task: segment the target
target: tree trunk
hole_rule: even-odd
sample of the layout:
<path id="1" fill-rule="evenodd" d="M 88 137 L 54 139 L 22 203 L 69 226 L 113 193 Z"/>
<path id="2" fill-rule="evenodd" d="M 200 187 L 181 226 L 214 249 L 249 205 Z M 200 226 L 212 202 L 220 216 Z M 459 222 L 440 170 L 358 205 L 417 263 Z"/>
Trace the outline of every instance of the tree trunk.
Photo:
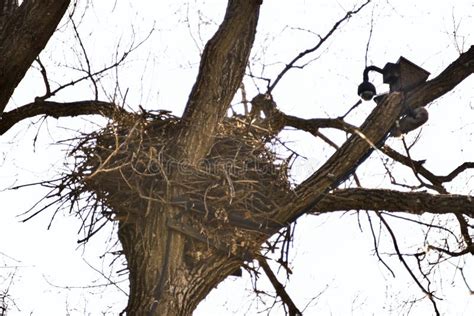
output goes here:
<path id="1" fill-rule="evenodd" d="M 256 231 L 251 233 L 223 225 L 224 229 L 213 227 L 206 227 L 202 217 L 193 217 L 169 203 L 150 201 L 146 215 L 130 223 L 130 219 L 123 220 L 119 226 L 119 236 L 128 265 L 130 276 L 130 293 L 128 305 L 126 309 L 127 315 L 190 315 L 202 299 L 227 276 L 238 268 L 242 261 L 251 257 L 241 253 L 254 253 L 262 241 L 269 236 Z M 182 118 L 179 135 L 175 140 L 176 144 L 169 154 L 175 161 L 184 162 L 194 166 L 208 154 L 214 141 L 218 125 L 222 122 L 243 77 L 255 36 L 261 0 L 228 0 L 226 12 L 224 19 L 216 33 L 207 43 L 202 56 L 199 72 Z M 175 170 L 169 176 L 169 183 L 175 183 L 169 188 L 162 188 L 166 195 L 165 199 L 171 201 L 177 197 L 187 197 L 189 192 L 175 184 L 186 182 L 186 176 Z M 202 233 L 207 230 L 213 230 L 213 233 Z"/>
<path id="2" fill-rule="evenodd" d="M 119 236 L 128 263 L 130 287 L 130 294 L 128 304 L 126 309 L 127 315 L 190 315 L 205 296 L 227 276 L 237 269 L 243 260 L 233 255 L 227 255 L 220 251 L 182 234 L 170 227 L 168 214 L 173 213 L 172 207 L 164 207 L 157 211 L 153 212 L 139 222 L 119 225 Z"/>
<path id="3" fill-rule="evenodd" d="M 2 113 L 14 90 L 22 79 L 31 65 L 46 45 L 66 11 L 71 0 L 37 0 L 35 1 L 23 1 L 20 7 L 13 9 L 14 2 L 0 2 L 4 5 L 8 4 L 6 10 L 11 13 L 5 21 L 1 22 L 0 34 L 0 114 Z"/>

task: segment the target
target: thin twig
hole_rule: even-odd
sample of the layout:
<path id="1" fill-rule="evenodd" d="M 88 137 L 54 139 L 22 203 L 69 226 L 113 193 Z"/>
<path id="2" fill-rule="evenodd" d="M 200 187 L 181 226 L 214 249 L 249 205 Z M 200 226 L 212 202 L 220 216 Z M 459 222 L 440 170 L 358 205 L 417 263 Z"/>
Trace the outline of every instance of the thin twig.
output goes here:
<path id="1" fill-rule="evenodd" d="M 464 274 L 464 271 L 462 267 L 457 268 L 459 269 L 463 280 L 471 295 L 474 295 L 474 290 L 472 290 L 472 289 L 469 285 Z"/>
<path id="2" fill-rule="evenodd" d="M 97 82 L 92 74 L 92 70 L 91 63 L 89 59 L 88 54 L 81 37 L 76 24 L 73 18 L 72 13 L 71 15 L 70 13 L 69 18 L 72 24 L 76 39 L 78 40 L 80 46 L 86 63 L 87 69 L 83 71 L 85 71 L 88 75 L 89 80 L 90 79 L 94 87 L 95 95 L 95 100 L 98 100 L 99 96 L 98 95 L 98 89 Z"/>
<path id="3" fill-rule="evenodd" d="M 394 248 L 399 259 L 402 263 L 412 278 L 425 295 L 426 294 L 429 300 L 431 301 L 435 311 L 436 316 L 440 316 L 440 314 L 433 293 L 426 289 L 424 287 L 420 282 L 411 269 L 401 253 L 398 244 L 396 237 L 393 231 L 380 212 L 376 212 L 377 215 L 386 228 L 389 233 L 391 237 Z"/>
<path id="4" fill-rule="evenodd" d="M 365 55 L 365 67 L 369 66 L 368 65 L 368 57 L 369 47 L 371 42 L 373 30 L 374 25 L 374 21 L 373 16 L 374 18 L 374 13 L 375 7 L 373 7 L 371 16 L 370 25 L 369 35 L 366 46 Z"/>
<path id="5" fill-rule="evenodd" d="M 42 76 L 45 85 L 46 93 L 45 91 L 45 96 L 50 95 L 51 91 L 46 69 L 44 65 L 41 61 L 40 57 L 38 56 L 36 59 L 36 61 L 40 67 L 40 72 Z"/>
<path id="6" fill-rule="evenodd" d="M 373 226 L 373 225 L 369 212 L 366 212 L 371 232 L 374 245 L 374 250 L 378 259 L 387 269 L 391 274 L 393 278 L 395 278 L 395 274 L 391 268 L 389 266 L 382 258 L 378 250 L 378 243 Z"/>
<path id="7" fill-rule="evenodd" d="M 274 82 L 268 87 L 267 93 L 271 93 L 275 87 L 282 78 L 290 69 L 295 68 L 295 63 L 305 56 L 314 52 L 322 46 L 325 42 L 339 27 L 343 22 L 351 18 L 355 14 L 361 11 L 367 4 L 371 2 L 371 0 L 368 0 L 360 6 L 355 10 L 347 12 L 345 16 L 335 23 L 331 29 L 324 37 L 320 38 L 319 42 L 313 47 L 304 51 L 299 53 L 293 60 L 288 63 L 276 78 Z"/>

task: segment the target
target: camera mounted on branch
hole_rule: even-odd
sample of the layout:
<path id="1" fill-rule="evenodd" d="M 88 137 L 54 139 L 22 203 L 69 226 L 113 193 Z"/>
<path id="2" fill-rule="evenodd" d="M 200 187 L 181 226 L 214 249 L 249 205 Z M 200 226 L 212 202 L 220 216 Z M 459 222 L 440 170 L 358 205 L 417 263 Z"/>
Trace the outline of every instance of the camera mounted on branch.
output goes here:
<path id="1" fill-rule="evenodd" d="M 383 75 L 383 83 L 389 84 L 390 92 L 399 91 L 405 91 L 414 87 L 426 81 L 430 73 L 405 58 L 401 56 L 396 63 L 388 63 L 382 68 L 375 66 L 369 66 L 364 69 L 363 76 L 363 81 L 358 87 L 357 93 L 363 100 L 368 101 L 372 100 L 376 95 L 376 88 L 369 80 L 369 71 L 375 71 Z M 397 126 L 391 132 L 391 136 L 399 136 L 407 133 L 423 125 L 429 119 L 428 111 L 423 107 L 413 109 L 408 108 L 405 115 L 397 122 Z M 380 96 L 373 99 L 377 102 L 381 100 Z"/>

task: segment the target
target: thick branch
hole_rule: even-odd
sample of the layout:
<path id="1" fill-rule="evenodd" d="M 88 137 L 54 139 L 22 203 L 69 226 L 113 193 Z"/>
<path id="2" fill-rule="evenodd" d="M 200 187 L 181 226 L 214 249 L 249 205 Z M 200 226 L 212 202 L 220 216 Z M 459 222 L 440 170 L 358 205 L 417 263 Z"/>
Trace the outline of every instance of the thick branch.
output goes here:
<path id="1" fill-rule="evenodd" d="M 369 116 L 356 134 L 352 135 L 329 159 L 325 164 L 297 188 L 297 198 L 280 211 L 275 219 L 283 223 L 287 223 L 292 221 L 302 214 L 314 208 L 321 199 L 323 194 L 327 193 L 331 188 L 335 188 L 351 174 L 370 154 L 376 146 L 381 146 L 388 133 L 406 106 L 415 107 L 423 106 L 451 90 L 464 79 L 472 73 L 474 68 L 474 45 L 450 65 L 437 77 L 406 93 L 405 100 L 399 93 L 393 93 L 384 98 Z"/>
<path id="2" fill-rule="evenodd" d="M 254 40 L 259 15 L 260 1 L 256 0 L 229 0 L 224 20 L 215 34 L 206 45 L 202 57 L 198 76 L 189 97 L 183 116 L 184 123 L 187 124 L 185 137 L 180 138 L 183 145 L 185 157 L 191 162 L 196 161 L 206 154 L 211 144 L 218 123 L 223 119 L 230 104 L 241 83 Z"/>
<path id="3" fill-rule="evenodd" d="M 313 208 L 327 191 L 335 187 L 353 173 L 356 168 L 367 158 L 377 145 L 384 141 L 386 136 L 402 111 L 402 98 L 400 93 L 392 93 L 385 98 L 372 112 L 361 127 L 360 131 L 350 137 L 326 162 L 323 166 L 299 186 L 296 190 L 297 198 L 278 214 L 278 220 L 282 222 L 290 222 L 294 220 L 299 216 Z"/>
<path id="4" fill-rule="evenodd" d="M 0 28 L 3 23 L 8 17 L 10 15 L 18 8 L 18 1 L 16 0 L 0 0 Z"/>
<path id="5" fill-rule="evenodd" d="M 46 115 L 54 117 L 54 118 L 96 114 L 111 118 L 116 114 L 130 114 L 123 109 L 109 102 L 97 101 L 81 101 L 66 103 L 61 103 L 49 101 L 41 101 L 25 105 L 3 114 L 0 118 L 0 135 L 2 135 L 17 123 L 24 119 L 30 118 L 39 115 Z"/>
<path id="6" fill-rule="evenodd" d="M 14 90 L 22 79 L 33 62 L 45 46 L 64 14 L 70 2 L 69 0 L 39 0 L 33 1 L 29 0 L 22 3 L 22 4 L 5 23 L 0 33 L 0 77 L 0 113 L 2 113 Z"/>
<path id="7" fill-rule="evenodd" d="M 474 197 L 462 195 L 448 194 L 431 194 L 423 192 L 401 192 L 392 190 L 380 189 L 369 189 L 356 188 L 339 190 L 326 194 L 312 211 L 319 213 L 346 210 L 367 210 L 397 212 L 406 212 L 420 215 L 424 213 L 443 214 L 451 213 L 458 214 L 463 214 L 474 219 Z"/>
<path id="8" fill-rule="evenodd" d="M 284 124 L 287 126 L 293 127 L 313 134 L 320 128 L 332 128 L 341 130 L 352 133 L 358 128 L 338 118 L 333 119 L 331 118 L 321 118 L 305 119 L 289 115 L 283 114 L 282 112 Z"/>
<path id="9" fill-rule="evenodd" d="M 459 56 L 459 58 L 452 63 L 441 73 L 435 78 L 407 92 L 407 104 L 412 108 L 424 106 L 448 92 L 450 91 L 466 78 L 474 72 L 474 46 L 471 46 L 469 50 Z"/>

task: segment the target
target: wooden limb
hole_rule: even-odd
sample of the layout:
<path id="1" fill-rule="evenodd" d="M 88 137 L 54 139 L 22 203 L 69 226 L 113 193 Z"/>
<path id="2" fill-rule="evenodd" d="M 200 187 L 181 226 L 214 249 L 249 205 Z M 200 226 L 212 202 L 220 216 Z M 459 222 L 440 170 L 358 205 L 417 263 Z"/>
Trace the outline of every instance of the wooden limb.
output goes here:
<path id="1" fill-rule="evenodd" d="M 469 226 L 467 221 L 462 214 L 458 213 L 455 214 L 457 220 L 458 220 L 460 232 L 466 245 L 466 249 L 473 255 L 474 255 L 474 247 L 471 236 L 468 225 Z"/>
<path id="2" fill-rule="evenodd" d="M 381 101 L 361 126 L 326 162 L 322 167 L 296 188 L 297 197 L 278 213 L 276 220 L 282 222 L 291 222 L 307 211 L 314 208 L 327 192 L 336 187 L 348 177 L 371 153 L 376 148 L 382 146 L 389 132 L 402 112 L 408 107 L 414 108 L 425 105 L 451 90 L 458 84 L 472 73 L 474 69 L 474 45 L 467 52 L 461 55 L 437 77 L 405 93 L 391 93 Z"/>
<path id="3" fill-rule="evenodd" d="M 474 167 L 474 162 L 465 162 L 459 166 L 452 171 L 452 172 L 445 176 L 437 176 L 437 179 L 441 182 L 449 182 L 453 180 L 456 176 L 468 169 L 473 169 Z"/>
<path id="4" fill-rule="evenodd" d="M 439 176 L 434 174 L 423 166 L 424 160 L 419 161 L 413 160 L 406 156 L 396 151 L 388 146 L 384 145 L 380 150 L 389 157 L 398 162 L 413 169 L 415 172 L 419 174 L 429 181 L 435 186 L 439 187 L 444 190 L 444 188 L 442 188 L 442 184 L 453 180 L 461 173 L 468 169 L 474 168 L 474 162 L 465 162 L 460 165 L 447 175 L 443 176 Z"/>
<path id="5" fill-rule="evenodd" d="M 34 1 L 28 0 L 23 2 L 19 8 L 14 11 L 11 17 L 4 24 L 0 33 L 0 56 L 2 56 L 0 60 L 0 113 L 2 113 L 14 90 L 22 79 L 33 62 L 46 45 L 64 14 L 71 0 L 38 0 Z"/>
<path id="6" fill-rule="evenodd" d="M 284 122 L 286 126 L 293 127 L 311 133 L 321 128 L 332 128 L 341 130 L 346 132 L 353 133 L 358 128 L 338 118 L 333 119 L 331 118 L 324 118 L 304 119 L 282 113 Z"/>
<path id="7" fill-rule="evenodd" d="M 64 103 L 49 101 L 42 101 L 30 103 L 8 112 L 3 113 L 0 117 L 0 135 L 2 135 L 17 123 L 24 119 L 31 118 L 38 115 L 47 115 L 55 118 L 76 116 L 81 115 L 87 115 L 96 114 L 111 118 L 118 114 L 123 115 L 134 115 L 128 112 L 112 103 L 101 101 L 87 101 L 80 101 Z"/>
<path id="8" fill-rule="evenodd" d="M 474 72 L 474 44 L 469 50 L 462 54 L 441 73 L 435 78 L 422 84 L 406 93 L 406 102 L 409 107 L 413 109 L 421 106 L 425 106 L 429 103 L 440 97 L 453 89 L 461 82 Z"/>
<path id="9" fill-rule="evenodd" d="M 342 117 L 336 118 L 318 118 L 306 119 L 286 114 L 278 109 L 277 105 L 270 94 L 259 94 L 251 100 L 252 108 L 250 113 L 251 117 L 258 116 L 259 112 L 263 112 L 265 116 L 264 122 L 268 123 L 267 125 L 271 126 L 271 131 L 273 134 L 277 134 L 286 127 L 292 127 L 312 134 L 317 137 L 319 137 L 318 130 L 322 128 L 329 128 L 338 129 L 348 133 L 357 133 L 358 128 L 344 121 Z"/>
<path id="10" fill-rule="evenodd" d="M 297 198 L 289 204 L 288 208 L 279 213 L 280 221 L 293 221 L 301 215 L 313 208 L 329 190 L 336 187 L 356 170 L 356 169 L 371 153 L 383 141 L 403 109 L 402 96 L 398 93 L 392 93 L 379 104 L 369 116 L 358 132 L 354 134 L 327 160 L 325 164 L 311 176 L 296 188 Z"/>
<path id="11" fill-rule="evenodd" d="M 433 194 L 422 192 L 401 192 L 393 190 L 383 189 L 368 189 L 355 188 L 351 189 L 346 189 L 336 190 L 325 195 L 323 199 L 315 206 L 312 212 L 320 213 L 345 210 L 368 210 L 392 212 L 405 212 L 420 215 L 424 213 L 443 214 L 462 214 L 474 218 L 474 198 L 466 195 L 446 194 Z"/>
<path id="12" fill-rule="evenodd" d="M 386 155 L 396 161 L 410 168 L 415 172 L 419 174 L 436 186 L 441 186 L 441 183 L 435 175 L 430 171 L 426 169 L 423 165 L 425 161 L 423 160 L 419 161 L 413 160 L 406 156 L 396 151 L 388 146 L 385 145 L 381 147 L 381 151 Z"/>
<path id="13" fill-rule="evenodd" d="M 203 157 L 209 150 L 218 124 L 224 118 L 232 100 L 242 81 L 255 36 L 261 1 L 253 0 L 229 0 L 225 16 L 218 30 L 206 45 L 202 55 L 198 76 L 191 92 L 183 116 L 183 121 L 185 125 L 185 133 L 180 139 L 185 159 L 192 163 Z"/>
<path id="14" fill-rule="evenodd" d="M 297 307 L 287 292 L 283 284 L 281 284 L 271 269 L 267 262 L 265 258 L 260 255 L 257 259 L 260 265 L 269 279 L 273 286 L 277 294 L 282 300 L 284 304 L 288 307 L 289 311 L 289 316 L 301 316 L 302 314 Z"/>

